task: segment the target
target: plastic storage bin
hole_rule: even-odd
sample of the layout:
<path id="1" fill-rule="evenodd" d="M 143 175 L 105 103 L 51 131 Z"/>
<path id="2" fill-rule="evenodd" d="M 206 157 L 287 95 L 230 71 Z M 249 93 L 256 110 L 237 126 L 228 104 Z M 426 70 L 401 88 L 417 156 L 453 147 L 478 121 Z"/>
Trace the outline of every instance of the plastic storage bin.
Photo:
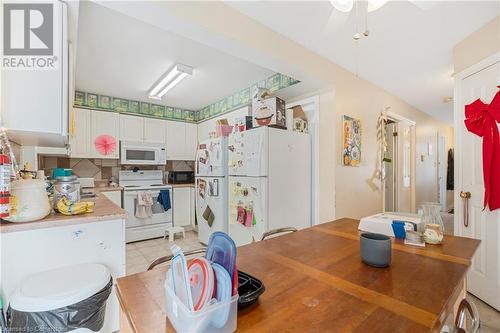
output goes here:
<path id="1" fill-rule="evenodd" d="M 166 313 L 171 323 L 178 333 L 231 333 L 235 331 L 237 327 L 237 315 L 238 295 L 233 296 L 230 301 L 217 303 L 207 307 L 198 311 L 189 311 L 168 285 L 165 285 L 166 297 Z"/>

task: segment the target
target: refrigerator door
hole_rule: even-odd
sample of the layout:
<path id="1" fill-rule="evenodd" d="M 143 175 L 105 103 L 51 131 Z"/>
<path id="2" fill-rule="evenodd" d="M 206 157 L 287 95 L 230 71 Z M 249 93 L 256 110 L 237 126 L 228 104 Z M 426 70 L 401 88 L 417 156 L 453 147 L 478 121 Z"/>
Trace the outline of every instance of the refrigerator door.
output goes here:
<path id="1" fill-rule="evenodd" d="M 196 191 L 195 195 L 196 199 L 196 210 L 198 225 L 198 236 L 200 243 L 207 244 L 211 234 L 216 231 L 222 231 L 227 233 L 227 178 L 223 177 L 196 177 Z"/>
<path id="2" fill-rule="evenodd" d="M 240 176 L 260 177 L 268 175 L 268 162 L 269 130 L 267 127 L 262 127 L 256 129 L 235 133 L 229 136 L 228 145 L 228 157 L 229 175 Z"/>
<path id="3" fill-rule="evenodd" d="M 196 154 L 196 159 L 195 163 L 196 171 L 196 176 L 202 176 L 221 177 L 226 175 L 227 165 L 227 138 L 215 138 L 206 140 L 198 144 L 198 148 Z"/>
<path id="4" fill-rule="evenodd" d="M 261 239 L 262 235 L 268 228 L 267 177 L 245 177 L 229 176 L 229 195 L 229 234 L 238 247 Z"/>

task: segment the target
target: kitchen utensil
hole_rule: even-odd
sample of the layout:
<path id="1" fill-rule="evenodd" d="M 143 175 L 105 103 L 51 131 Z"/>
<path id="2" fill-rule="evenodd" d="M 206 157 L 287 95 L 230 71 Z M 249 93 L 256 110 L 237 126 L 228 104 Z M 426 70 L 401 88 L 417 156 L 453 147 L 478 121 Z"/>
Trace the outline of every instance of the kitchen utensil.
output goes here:
<path id="1" fill-rule="evenodd" d="M 360 248 L 361 258 L 363 262 L 371 266 L 378 267 L 386 267 L 390 265 L 391 261 L 391 241 L 390 237 L 385 235 L 372 233 L 363 233 L 360 237 Z"/>
<path id="2" fill-rule="evenodd" d="M 265 287 L 262 282 L 258 279 L 248 274 L 238 270 L 238 292 L 239 296 L 238 303 L 238 309 L 242 309 L 247 307 L 255 303 L 258 299 L 260 295 L 264 293 Z"/>
<path id="3" fill-rule="evenodd" d="M 51 210 L 48 197 L 46 190 L 46 185 L 44 181 L 35 179 L 31 179 L 25 180 L 21 179 L 12 182 L 11 186 L 10 209 L 9 216 L 4 218 L 6 220 L 12 222 L 24 222 L 35 221 L 43 218 L 50 214 Z"/>

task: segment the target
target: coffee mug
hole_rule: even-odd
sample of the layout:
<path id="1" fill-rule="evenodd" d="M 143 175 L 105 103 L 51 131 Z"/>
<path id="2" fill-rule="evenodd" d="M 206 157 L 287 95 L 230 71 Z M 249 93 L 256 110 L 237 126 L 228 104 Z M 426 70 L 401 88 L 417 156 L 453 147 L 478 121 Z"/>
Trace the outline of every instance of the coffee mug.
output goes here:
<path id="1" fill-rule="evenodd" d="M 360 235 L 360 252 L 362 261 L 367 264 L 371 266 L 378 267 L 386 267 L 390 265 L 391 261 L 391 237 L 382 234 L 370 233 L 364 233 Z"/>

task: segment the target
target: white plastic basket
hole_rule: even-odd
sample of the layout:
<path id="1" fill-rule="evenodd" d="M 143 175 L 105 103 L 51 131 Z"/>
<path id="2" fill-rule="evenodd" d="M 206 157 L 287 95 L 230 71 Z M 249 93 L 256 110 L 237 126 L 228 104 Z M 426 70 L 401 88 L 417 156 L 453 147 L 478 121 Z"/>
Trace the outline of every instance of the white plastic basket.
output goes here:
<path id="1" fill-rule="evenodd" d="M 177 332 L 182 333 L 231 333 L 237 330 L 237 307 L 238 295 L 233 296 L 230 301 L 224 302 L 218 302 L 212 305 L 206 307 L 198 311 L 189 311 L 188 309 L 175 294 L 168 284 L 165 285 L 166 297 L 166 312 L 169 319 Z"/>

